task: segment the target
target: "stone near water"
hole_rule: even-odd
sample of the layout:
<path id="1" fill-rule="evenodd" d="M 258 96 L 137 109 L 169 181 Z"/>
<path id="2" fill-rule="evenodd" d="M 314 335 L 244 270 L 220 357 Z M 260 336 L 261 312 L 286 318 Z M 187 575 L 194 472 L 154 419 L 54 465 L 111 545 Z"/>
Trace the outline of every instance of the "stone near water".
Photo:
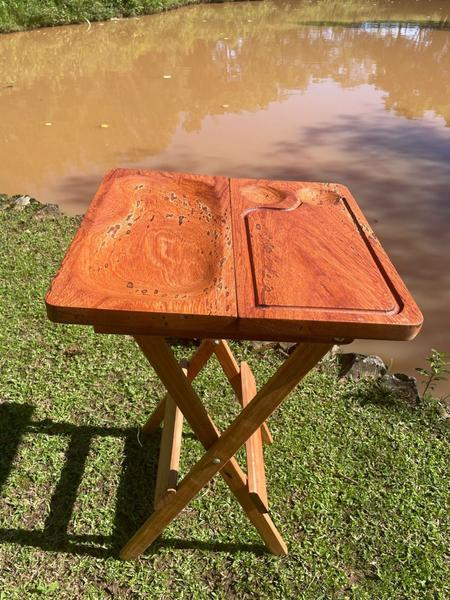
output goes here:
<path id="1" fill-rule="evenodd" d="M 420 398 L 417 386 L 417 382 L 415 378 L 401 373 L 389 374 L 391 373 L 385 373 L 380 380 L 381 385 L 394 395 L 395 397 L 411 403 L 419 403 Z"/>
<path id="2" fill-rule="evenodd" d="M 12 204 L 12 208 L 15 210 L 22 210 L 26 207 L 30 205 L 31 201 L 31 197 L 27 195 L 23 195 L 13 199 Z"/>
<path id="3" fill-rule="evenodd" d="M 53 219 L 61 217 L 61 213 L 58 205 L 54 204 L 46 204 L 40 209 L 35 213 L 34 218 L 36 220 L 40 220 Z"/>
<path id="4" fill-rule="evenodd" d="M 376 378 L 381 377 L 387 373 L 387 367 L 380 357 L 373 355 L 366 356 L 366 355 L 354 353 L 346 353 L 342 354 L 337 354 L 337 359 L 339 367 L 339 377 L 349 377 L 357 381 L 361 379 L 369 377 Z"/>
<path id="5" fill-rule="evenodd" d="M 297 344 L 292 342 L 286 342 L 264 341 L 251 341 L 250 344 L 257 353 L 263 353 L 268 350 L 277 348 L 285 352 L 290 353 L 294 349 Z"/>
<path id="6" fill-rule="evenodd" d="M 0 194 L 0 211 L 6 210 L 10 205 L 10 199 L 8 195 L 4 194 Z"/>
<path id="7" fill-rule="evenodd" d="M 296 346 L 296 344 L 291 342 L 278 342 L 278 347 L 282 350 L 288 353 L 291 353 Z"/>

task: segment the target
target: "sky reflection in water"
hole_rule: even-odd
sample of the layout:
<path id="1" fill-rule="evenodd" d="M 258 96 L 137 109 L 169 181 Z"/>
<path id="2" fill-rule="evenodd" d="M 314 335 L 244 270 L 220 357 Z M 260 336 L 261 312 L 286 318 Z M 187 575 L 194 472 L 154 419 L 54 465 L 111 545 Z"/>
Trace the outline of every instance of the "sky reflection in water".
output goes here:
<path id="1" fill-rule="evenodd" d="M 6 35 L 0 38 L 0 149 L 2 165 L 0 192 L 32 194 L 42 201 L 59 203 L 67 213 L 83 213 L 104 172 L 117 165 L 252 177 L 339 181 L 349 186 L 426 315 L 423 334 L 414 343 L 358 343 L 360 350 L 380 352 L 388 361 L 395 357 L 394 369 L 410 369 L 421 364 L 432 346 L 449 352 L 450 273 L 448 264 L 450 219 L 449 187 L 450 175 L 450 31 L 372 21 L 357 27 L 299 25 L 298 14 L 287 2 L 195 7 L 142 19 Z M 443 3 L 433 3 L 428 14 L 434 15 Z"/>

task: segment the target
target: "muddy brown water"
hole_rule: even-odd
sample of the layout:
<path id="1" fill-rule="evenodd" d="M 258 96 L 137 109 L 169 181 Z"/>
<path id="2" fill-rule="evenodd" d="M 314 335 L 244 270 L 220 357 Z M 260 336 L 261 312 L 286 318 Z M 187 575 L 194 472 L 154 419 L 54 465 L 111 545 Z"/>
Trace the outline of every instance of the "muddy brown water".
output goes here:
<path id="1" fill-rule="evenodd" d="M 197 6 L 151 17 L 4 35 L 0 37 L 0 192 L 29 194 L 44 202 L 57 202 L 67 214 L 83 213 L 106 170 L 118 166 L 188 171 L 235 176 L 333 181 L 348 184 L 425 314 L 424 330 L 415 341 L 405 343 L 359 342 L 351 346 L 360 351 L 380 354 L 396 370 L 413 373 L 433 347 L 450 353 L 450 197 L 450 30 L 423 27 L 446 19 L 449 2 L 401 2 L 355 3 L 359 7 L 336 13 L 316 3 L 278 1 Z M 439 392 L 450 391 L 444 383 Z"/>

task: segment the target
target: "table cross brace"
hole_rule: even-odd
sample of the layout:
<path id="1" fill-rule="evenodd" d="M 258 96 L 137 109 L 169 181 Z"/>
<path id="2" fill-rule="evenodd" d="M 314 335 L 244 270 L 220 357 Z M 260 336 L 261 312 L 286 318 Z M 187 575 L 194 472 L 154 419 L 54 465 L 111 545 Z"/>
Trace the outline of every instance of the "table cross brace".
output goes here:
<path id="1" fill-rule="evenodd" d="M 215 354 L 240 403 L 243 405 L 241 378 L 241 372 L 238 364 L 226 340 L 222 340 L 204 339 L 187 364 L 187 370 L 186 377 L 192 382 L 205 365 L 213 353 Z M 165 405 L 168 394 L 165 395 L 142 428 L 143 433 L 152 434 L 159 426 L 164 419 L 165 409 Z M 261 430 L 263 442 L 267 444 L 271 444 L 273 439 L 267 424 L 263 423 Z"/>
<path id="2" fill-rule="evenodd" d="M 251 400 L 246 399 L 242 377 L 239 385 L 241 402 L 245 405 L 227 429 L 221 434 L 212 421 L 203 404 L 191 385 L 191 381 L 208 360 L 217 344 L 210 340 L 205 340 L 194 355 L 185 374 L 164 338 L 136 334 L 135 340 L 163 383 L 170 397 L 187 420 L 193 431 L 205 448 L 205 454 L 191 469 L 172 493 L 164 497 L 164 501 L 157 503 L 155 510 L 123 548 L 119 556 L 124 559 L 136 558 L 152 543 L 200 490 L 219 472 L 272 553 L 278 555 L 287 554 L 287 546 L 263 506 L 255 500 L 255 493 L 250 493 L 245 475 L 234 456 L 241 446 L 247 443 L 254 434 L 263 428 L 266 420 L 298 383 L 317 363 L 332 346 L 328 343 L 300 343 L 277 371 Z M 166 396 L 143 428 L 148 433 L 164 419 Z M 221 352 L 227 349 L 227 345 L 221 345 Z M 246 377 L 245 386 L 250 381 Z"/>
<path id="3" fill-rule="evenodd" d="M 154 498 L 154 507 L 157 508 L 168 496 L 176 491 L 176 486 L 181 448 L 183 415 L 168 393 L 159 404 L 142 429 L 146 434 L 151 434 L 160 424 L 164 419 L 164 426 L 161 441 L 157 475 Z M 256 383 L 250 368 L 246 362 L 242 363 L 240 368 L 226 340 L 217 340 L 204 339 L 182 372 L 191 382 L 205 365 L 214 352 L 222 368 L 242 406 L 246 405 L 256 393 Z M 272 443 L 272 437 L 266 423 L 246 441 L 248 484 L 249 491 L 262 512 L 268 512 L 268 504 L 265 479 L 264 457 L 263 453 L 262 442 Z"/>

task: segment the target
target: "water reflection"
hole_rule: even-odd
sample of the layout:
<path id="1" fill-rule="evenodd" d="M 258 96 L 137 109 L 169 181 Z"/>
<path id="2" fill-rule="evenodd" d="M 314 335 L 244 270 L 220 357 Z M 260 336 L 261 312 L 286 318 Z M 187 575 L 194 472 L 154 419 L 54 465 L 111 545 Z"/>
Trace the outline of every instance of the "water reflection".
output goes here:
<path id="1" fill-rule="evenodd" d="M 142 19 L 0 36 L 0 148 L 2 169 L 0 191 L 31 194 L 42 200 L 60 203 L 67 212 L 83 212 L 104 172 L 114 166 L 139 166 L 256 177 L 280 177 L 343 182 L 351 187 L 425 312 L 426 327 L 417 344 L 386 345 L 385 352 L 402 357 L 397 366 L 418 366 L 431 346 L 448 351 L 450 290 L 449 271 L 444 249 L 450 247 L 448 185 L 450 178 L 450 31 L 421 28 L 413 24 L 427 19 L 441 23 L 445 18 L 445 3 L 402 2 L 362 3 L 340 18 L 349 23 L 368 18 L 357 27 L 300 25 L 300 21 L 335 22 L 336 14 L 322 3 L 259 2 L 255 3 L 197 7 Z M 391 24 L 388 19 L 404 15 L 407 24 Z"/>

